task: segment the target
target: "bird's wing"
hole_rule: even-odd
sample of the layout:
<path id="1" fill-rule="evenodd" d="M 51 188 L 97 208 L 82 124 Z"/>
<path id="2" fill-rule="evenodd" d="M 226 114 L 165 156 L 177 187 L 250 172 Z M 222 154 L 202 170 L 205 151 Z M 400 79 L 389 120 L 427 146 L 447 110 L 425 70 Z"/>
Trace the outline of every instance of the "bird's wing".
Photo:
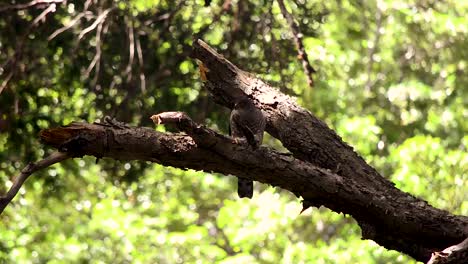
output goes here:
<path id="1" fill-rule="evenodd" d="M 261 117 L 258 121 L 256 125 L 255 134 L 256 141 L 258 142 L 258 145 L 261 145 L 263 140 L 263 137 L 266 126 L 266 120 L 263 114 L 260 111 Z"/>
<path id="2" fill-rule="evenodd" d="M 249 127 L 245 126 L 241 126 L 241 128 L 246 139 L 249 144 L 250 145 L 254 148 L 256 148 L 258 147 L 258 143 L 256 139 L 255 140 L 255 135 Z"/>
<path id="3" fill-rule="evenodd" d="M 250 144 L 256 148 L 257 147 L 262 144 L 263 138 L 263 134 L 265 129 L 266 123 L 266 121 L 261 111 L 256 109 L 256 111 L 253 111 L 251 117 L 243 121 L 245 122 L 244 126 L 249 129 L 249 132 L 246 132 L 253 137 L 254 144 L 248 143 Z"/>
<path id="4" fill-rule="evenodd" d="M 250 125 L 247 120 L 242 119 L 240 114 L 236 111 L 235 111 L 231 114 L 230 123 L 231 135 L 234 137 L 243 137 L 247 140 L 248 144 L 255 148 L 259 147 L 258 146 L 258 144 L 255 138 L 255 134 L 249 126 L 251 126 Z"/>

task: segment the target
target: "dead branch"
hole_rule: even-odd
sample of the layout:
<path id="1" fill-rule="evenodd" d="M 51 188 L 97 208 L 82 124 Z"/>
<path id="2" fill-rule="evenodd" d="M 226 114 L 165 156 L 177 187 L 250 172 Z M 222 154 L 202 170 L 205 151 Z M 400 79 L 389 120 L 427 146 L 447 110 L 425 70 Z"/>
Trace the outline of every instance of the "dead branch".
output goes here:
<path id="1" fill-rule="evenodd" d="M 149 128 L 131 127 L 123 123 L 113 120 L 92 124 L 75 122 L 68 126 L 43 130 L 40 135 L 43 142 L 48 145 L 68 153 L 69 156 L 78 157 L 85 155 L 91 155 L 98 158 L 107 157 L 122 160 L 139 160 L 156 162 L 168 166 L 222 173 L 226 175 L 231 174 L 278 186 L 291 191 L 297 195 L 307 197 L 312 200 L 320 194 L 326 192 L 330 195 L 335 194 L 341 187 L 350 191 L 341 193 L 348 196 L 356 186 L 344 186 L 341 177 L 327 170 L 316 167 L 294 158 L 289 154 L 284 154 L 266 147 L 254 150 L 247 144 L 235 144 L 231 138 L 218 133 L 194 122 L 183 112 L 166 112 L 151 117 L 156 123 L 165 124 L 173 124 L 190 135 L 179 134 L 161 133 Z M 303 188 L 314 181 L 323 183 L 312 191 Z M 361 199 L 369 199 L 363 195 Z"/>
<path id="2" fill-rule="evenodd" d="M 354 200 L 355 205 L 372 202 L 378 203 L 378 197 L 370 198 L 366 195 L 370 189 L 355 182 L 347 182 L 340 176 L 328 170 L 316 167 L 293 157 L 289 154 L 280 153 L 267 147 L 261 147 L 257 150 L 253 150 L 248 144 L 238 144 L 233 142 L 232 138 L 225 136 L 192 121 L 184 112 L 165 112 L 151 117 L 156 124 L 171 124 L 190 135 L 163 133 L 147 128 L 132 127 L 120 122 L 105 119 L 105 123 L 73 123 L 68 126 L 43 130 L 40 135 L 43 142 L 66 153 L 68 157 L 80 157 L 84 155 L 91 155 L 99 158 L 108 157 L 120 160 L 139 160 L 156 162 L 165 165 L 184 169 L 188 168 L 210 172 L 218 172 L 226 175 L 231 174 L 281 187 L 292 192 L 298 197 L 302 196 L 313 205 L 319 206 L 322 202 L 322 196 L 334 196 L 337 204 Z"/>

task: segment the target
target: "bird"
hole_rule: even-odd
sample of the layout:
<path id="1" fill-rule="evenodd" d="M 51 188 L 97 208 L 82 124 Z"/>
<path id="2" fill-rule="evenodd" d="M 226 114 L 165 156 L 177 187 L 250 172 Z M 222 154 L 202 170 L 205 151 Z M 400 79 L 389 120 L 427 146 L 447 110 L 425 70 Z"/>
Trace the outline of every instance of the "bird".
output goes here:
<path id="1" fill-rule="evenodd" d="M 262 144 L 264 131 L 265 130 L 266 122 L 265 118 L 261 110 L 256 107 L 250 98 L 246 97 L 240 97 L 235 100 L 234 108 L 232 109 L 230 117 L 230 123 L 229 130 L 230 136 L 234 139 L 234 143 L 239 144 L 246 142 L 255 150 Z M 240 198 L 253 198 L 253 181 L 242 177 L 238 177 L 238 194 Z"/>

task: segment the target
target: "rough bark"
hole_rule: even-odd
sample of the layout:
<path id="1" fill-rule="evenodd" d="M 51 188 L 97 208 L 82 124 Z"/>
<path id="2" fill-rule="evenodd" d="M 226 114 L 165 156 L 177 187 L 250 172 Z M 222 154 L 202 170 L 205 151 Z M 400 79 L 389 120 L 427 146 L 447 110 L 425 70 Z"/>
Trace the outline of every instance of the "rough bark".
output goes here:
<path id="1" fill-rule="evenodd" d="M 103 124 L 74 123 L 68 127 L 45 130 L 40 136 L 46 143 L 76 156 L 89 155 L 119 159 L 135 159 L 151 161 L 170 166 L 236 175 L 286 189 L 304 198 L 304 206 L 325 206 L 337 212 L 342 212 L 353 216 L 361 227 L 363 238 L 373 240 L 382 246 L 405 253 L 421 261 L 428 261 L 432 253 L 462 242 L 468 235 L 468 217 L 452 215 L 445 211 L 431 207 L 426 202 L 398 189 L 369 165 L 331 129 L 305 109 L 296 104 L 292 99 L 269 86 L 251 74 L 241 70 L 217 53 L 201 40 L 194 42 L 193 57 L 203 62 L 207 80 L 205 84 L 217 102 L 232 109 L 233 99 L 243 93 L 251 97 L 267 117 L 267 132 L 281 141 L 292 154 L 282 154 L 265 147 L 255 151 L 246 146 L 233 144 L 229 138 L 194 123 L 186 115 L 176 112 L 166 113 L 153 117 L 163 123 L 174 123 L 187 134 L 160 133 L 148 128 L 132 128 L 125 125 L 111 122 Z"/>
<path id="2" fill-rule="evenodd" d="M 440 250 L 464 240 L 468 235 L 468 218 L 463 216 L 454 216 L 445 211 L 434 208 L 426 202 L 400 190 L 365 162 L 350 146 L 343 142 L 339 136 L 324 123 L 307 110 L 301 107 L 290 98 L 249 73 L 243 71 L 224 58 L 202 41 L 194 41 L 193 57 L 202 61 L 207 69 L 206 76 L 208 80 L 206 85 L 217 102 L 231 108 L 233 100 L 241 91 L 254 99 L 257 105 L 267 117 L 267 132 L 281 141 L 284 145 L 296 158 L 322 168 L 328 169 L 342 176 L 348 184 L 359 183 L 360 186 L 366 186 L 367 190 L 362 190 L 369 199 L 363 203 L 353 199 L 339 201 L 335 195 L 324 196 L 313 192 L 306 192 L 301 194 L 310 205 L 317 206 L 323 205 L 335 211 L 352 215 L 358 222 L 362 230 L 363 238 L 372 240 L 387 248 L 403 252 L 421 261 L 427 261 L 433 251 Z"/>

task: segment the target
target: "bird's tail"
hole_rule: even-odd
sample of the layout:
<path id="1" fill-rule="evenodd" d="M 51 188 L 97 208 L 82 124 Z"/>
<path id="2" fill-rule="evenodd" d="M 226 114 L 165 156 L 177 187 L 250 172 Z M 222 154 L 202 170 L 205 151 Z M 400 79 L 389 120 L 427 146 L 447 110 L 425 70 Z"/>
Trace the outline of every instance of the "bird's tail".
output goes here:
<path id="1" fill-rule="evenodd" d="M 240 198 L 249 198 L 249 199 L 253 197 L 253 181 L 248 179 L 242 178 L 238 178 L 238 194 Z"/>

